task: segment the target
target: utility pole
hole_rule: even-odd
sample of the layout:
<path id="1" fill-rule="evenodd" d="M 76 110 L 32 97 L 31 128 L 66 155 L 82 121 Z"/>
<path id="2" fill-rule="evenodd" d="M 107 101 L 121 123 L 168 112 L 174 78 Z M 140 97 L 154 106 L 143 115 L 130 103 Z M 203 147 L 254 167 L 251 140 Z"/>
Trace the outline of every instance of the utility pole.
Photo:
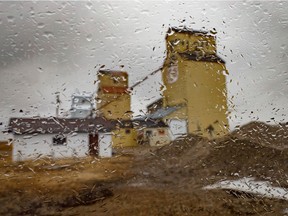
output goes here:
<path id="1" fill-rule="evenodd" d="M 61 102 L 60 97 L 60 93 L 58 92 L 54 93 L 56 94 L 56 116 L 58 119 L 59 115 L 59 111 Z"/>

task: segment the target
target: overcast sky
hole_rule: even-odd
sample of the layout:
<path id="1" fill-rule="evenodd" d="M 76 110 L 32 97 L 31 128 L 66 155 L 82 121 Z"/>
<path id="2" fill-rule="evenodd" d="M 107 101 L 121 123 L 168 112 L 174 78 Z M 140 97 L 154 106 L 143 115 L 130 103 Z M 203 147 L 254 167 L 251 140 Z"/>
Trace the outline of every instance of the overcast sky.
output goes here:
<path id="1" fill-rule="evenodd" d="M 228 2 L 152 1 L 99 1 L 81 2 L 77 1 L 69 2 L 0 2 L 0 50 L 0 86 L 1 90 L 0 99 L 0 129 L 4 129 L 10 117 L 29 117 L 37 115 L 46 116 L 55 115 L 55 92 L 60 92 L 61 108 L 67 111 L 70 107 L 71 101 L 71 94 L 77 90 L 91 92 L 96 92 L 95 78 L 97 70 L 101 64 L 108 69 L 120 69 L 122 64 L 130 76 L 130 86 L 154 70 L 162 66 L 165 56 L 165 42 L 164 37 L 169 26 L 186 26 L 193 29 L 212 30 L 214 27 L 217 31 L 217 45 L 218 53 L 225 61 L 230 74 L 226 77 L 229 96 L 230 122 L 231 128 L 254 120 L 268 121 L 272 118 L 277 122 L 287 121 L 288 87 L 287 89 L 288 75 L 287 47 L 288 41 L 288 2 L 249 2 L 233 1 Z M 146 105 L 160 97 L 161 77 L 159 73 L 136 88 L 132 98 L 132 111 L 139 115 L 141 108 L 144 112 Z M 6 138 L 0 132 L 0 140 Z"/>

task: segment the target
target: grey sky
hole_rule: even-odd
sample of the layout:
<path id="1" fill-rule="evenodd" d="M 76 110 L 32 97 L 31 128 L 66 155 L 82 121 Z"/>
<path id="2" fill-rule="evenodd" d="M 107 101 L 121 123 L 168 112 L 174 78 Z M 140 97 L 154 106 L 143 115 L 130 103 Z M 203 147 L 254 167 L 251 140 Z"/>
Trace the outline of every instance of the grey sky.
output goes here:
<path id="1" fill-rule="evenodd" d="M 169 26 L 175 26 L 184 25 L 191 28 L 211 30 L 216 27 L 217 33 L 217 46 L 219 55 L 227 62 L 227 67 L 230 73 L 227 78 L 231 115 L 230 123 L 232 128 L 239 124 L 258 119 L 264 121 L 274 117 L 276 121 L 288 121 L 286 116 L 288 100 L 287 93 L 288 71 L 287 52 L 288 18 L 288 2 L 214 2 L 142 1 L 54 2 L 0 2 L 0 50 L 0 86 L 1 90 L 0 99 L 1 108 L 0 113 L 0 122 L 3 122 L 2 130 L 10 117 L 39 115 L 44 116 L 55 115 L 55 92 L 59 91 L 63 109 L 68 110 L 70 106 L 70 96 L 77 88 L 81 91 L 95 92 L 97 86 L 93 84 L 98 65 L 106 65 L 106 68 L 117 69 L 124 65 L 130 76 L 130 85 L 162 65 L 165 57 L 165 34 Z M 148 104 L 160 96 L 161 76 L 157 74 L 135 89 L 132 99 L 132 109 L 136 114 Z M 5 136 L 0 133 L 0 139 Z M 22 108 L 23 113 L 19 112 Z"/>

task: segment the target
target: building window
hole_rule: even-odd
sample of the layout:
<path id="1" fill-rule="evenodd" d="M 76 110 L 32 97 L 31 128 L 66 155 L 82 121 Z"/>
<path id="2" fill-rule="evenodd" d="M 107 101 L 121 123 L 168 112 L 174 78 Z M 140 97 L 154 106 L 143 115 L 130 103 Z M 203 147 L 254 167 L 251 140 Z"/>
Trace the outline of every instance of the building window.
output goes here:
<path id="1" fill-rule="evenodd" d="M 66 145 L 67 143 L 67 138 L 63 135 L 55 135 L 53 138 L 53 145 Z"/>

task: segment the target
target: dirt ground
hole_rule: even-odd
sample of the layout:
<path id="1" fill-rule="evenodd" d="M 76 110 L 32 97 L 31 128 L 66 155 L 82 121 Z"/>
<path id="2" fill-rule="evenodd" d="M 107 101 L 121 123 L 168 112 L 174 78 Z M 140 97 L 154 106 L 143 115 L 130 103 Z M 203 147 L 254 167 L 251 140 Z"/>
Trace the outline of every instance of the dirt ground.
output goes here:
<path id="1" fill-rule="evenodd" d="M 80 158 L 52 161 L 41 159 L 24 163 L 10 164 L 2 161 L 0 172 L 0 215 L 120 215 L 230 215 L 287 215 L 288 201 L 276 199 L 269 199 L 250 194 L 227 190 L 204 190 L 203 187 L 225 179 L 238 179 L 242 177 L 254 177 L 258 180 L 265 180 L 270 182 L 274 185 L 288 188 L 288 160 L 287 125 L 279 125 L 271 126 L 263 123 L 253 122 L 220 139 L 210 140 L 191 135 L 185 138 L 177 140 L 166 146 L 154 148 L 147 146 L 125 149 L 115 149 L 116 155 L 110 159 Z"/>

